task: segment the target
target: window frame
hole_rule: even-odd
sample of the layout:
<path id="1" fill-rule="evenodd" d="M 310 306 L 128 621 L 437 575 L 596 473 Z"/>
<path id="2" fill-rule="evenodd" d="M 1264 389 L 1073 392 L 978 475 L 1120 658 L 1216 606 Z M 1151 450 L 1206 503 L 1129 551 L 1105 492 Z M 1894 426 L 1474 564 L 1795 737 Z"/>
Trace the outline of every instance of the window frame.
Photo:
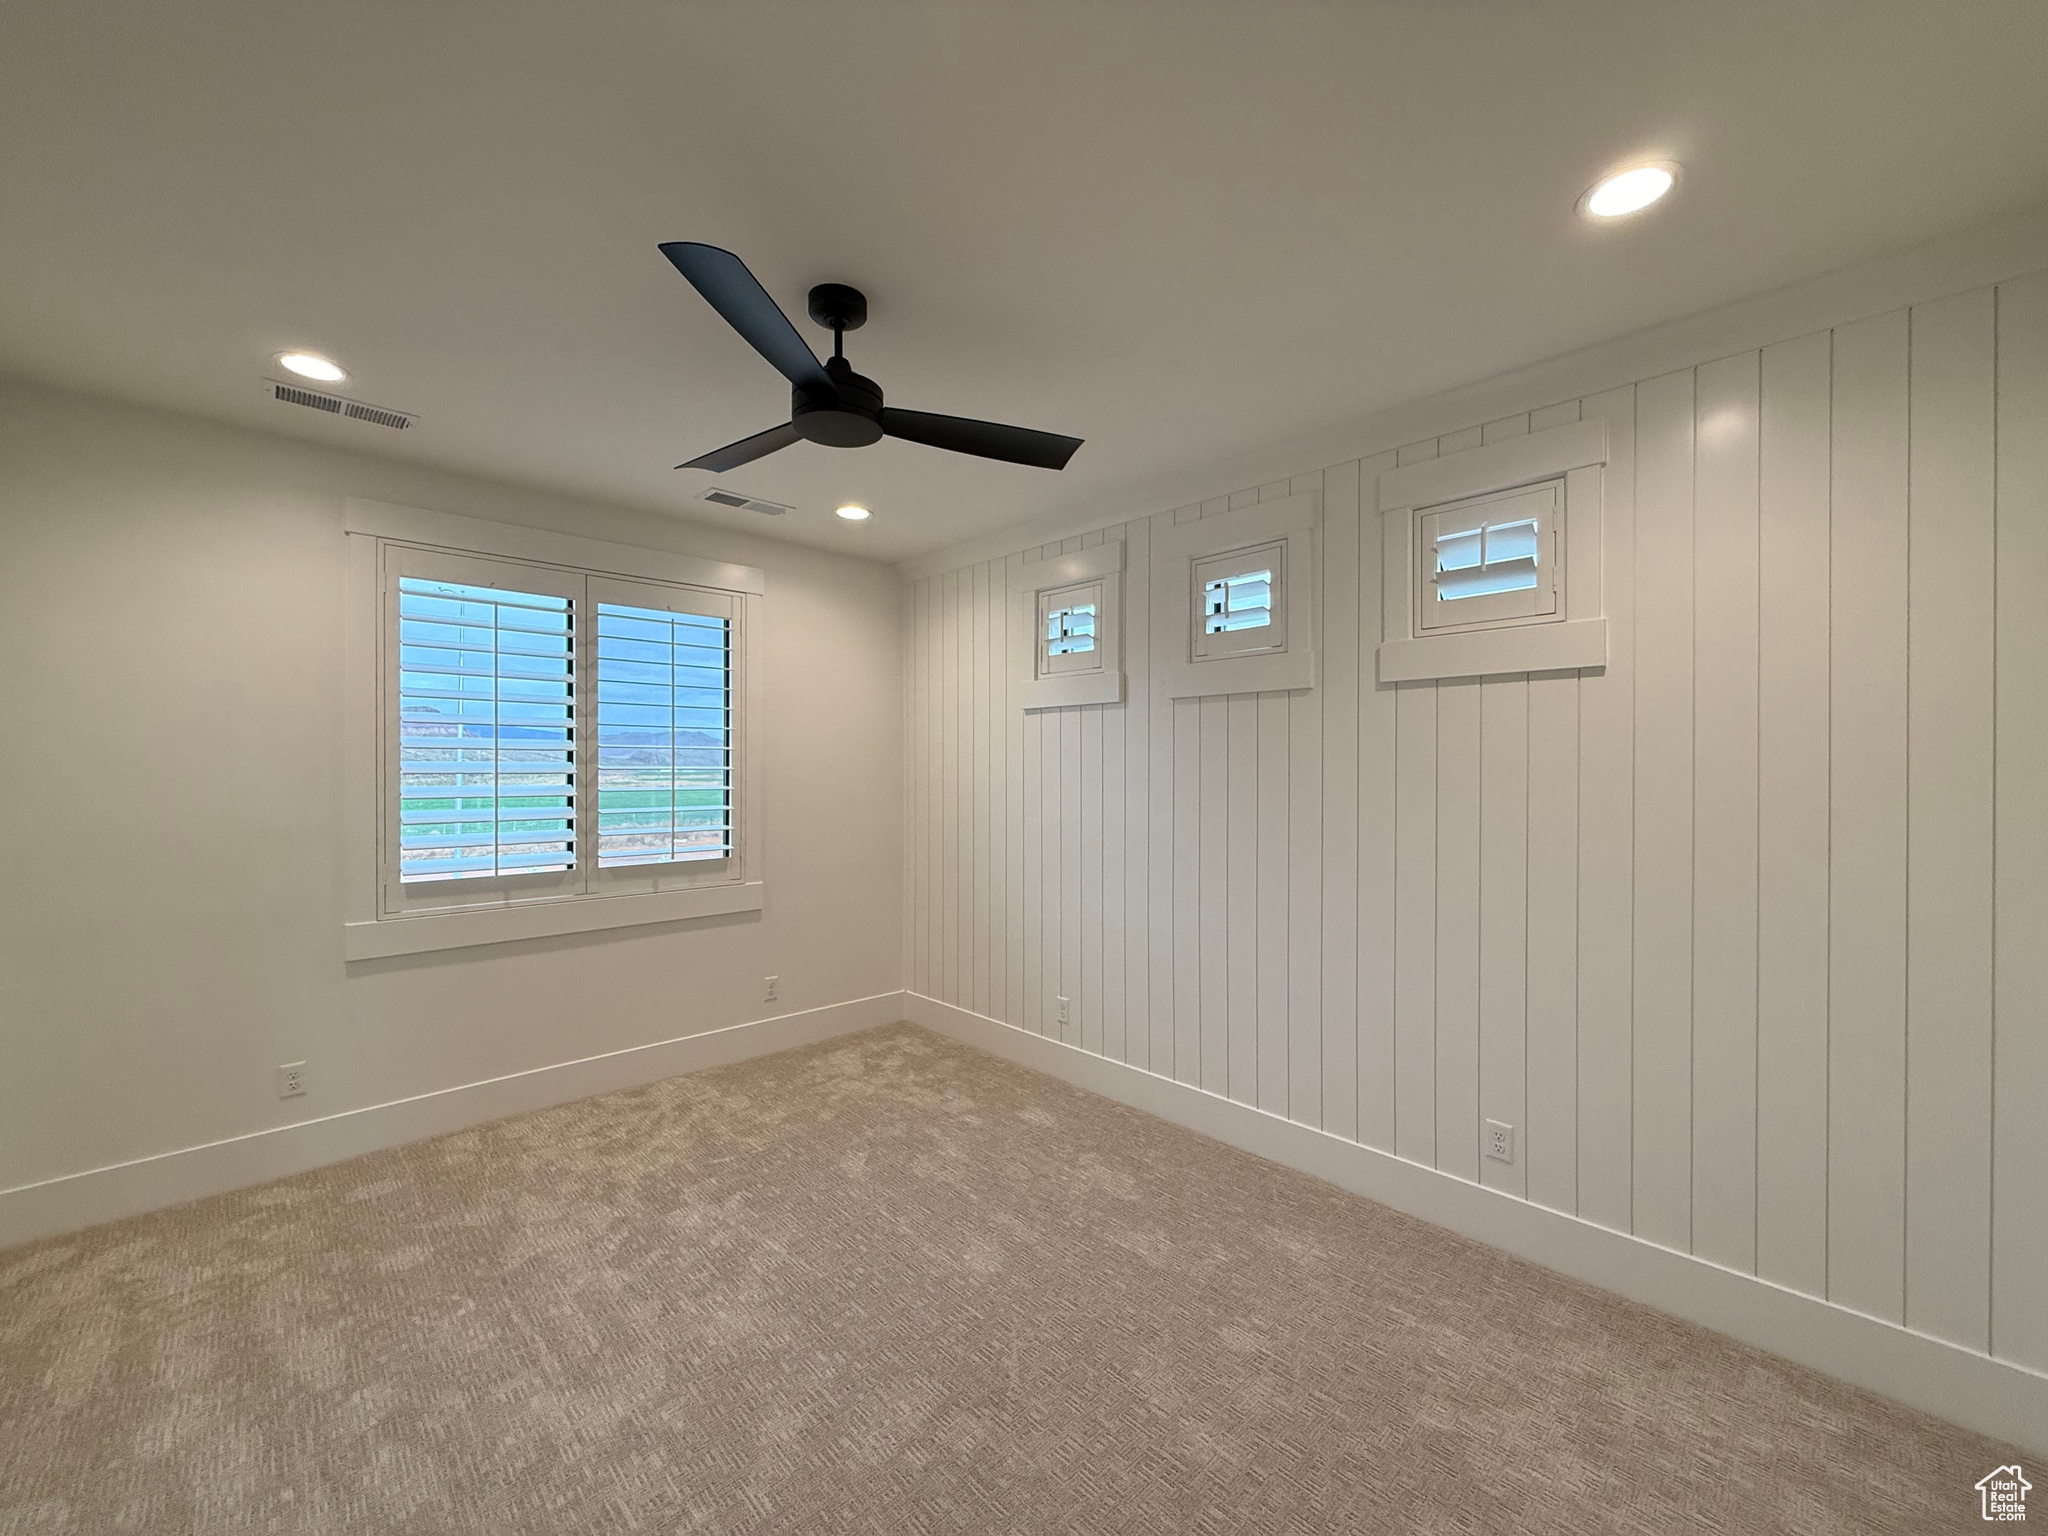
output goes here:
<path id="1" fill-rule="evenodd" d="M 1017 638 L 1012 661 L 1016 706 L 1026 712 L 1124 701 L 1121 600 L 1126 546 L 1118 540 L 1043 559 L 1014 562 L 1009 575 L 1012 632 Z M 1049 599 L 1072 596 L 1090 590 L 1097 593 L 1095 648 L 1087 665 L 1070 665 L 1068 657 L 1049 657 L 1044 632 Z"/>
<path id="2" fill-rule="evenodd" d="M 1565 502 L 1563 477 L 1554 477 L 1531 484 L 1415 509 L 1416 633 L 1422 635 L 1563 620 L 1560 592 L 1568 576 L 1562 568 L 1566 548 L 1557 536 Z M 1547 493 L 1548 505 L 1537 518 L 1536 584 L 1530 587 L 1458 599 L 1447 605 L 1433 595 L 1437 572 L 1429 555 L 1442 535 L 1438 527 L 1444 519 L 1475 523 L 1475 532 L 1500 525 L 1481 513 L 1481 509 L 1524 500 L 1538 492 Z"/>
<path id="3" fill-rule="evenodd" d="M 1603 609 L 1603 474 L 1609 455 L 1606 421 L 1593 417 L 1383 471 L 1377 479 L 1382 543 L 1382 640 L 1376 655 L 1378 680 L 1387 684 L 1448 678 L 1600 668 L 1607 663 L 1608 631 Z M 1498 493 L 1513 492 L 1547 481 L 1563 482 L 1553 547 L 1558 593 L 1555 612 L 1429 627 L 1420 624 L 1425 559 L 1419 512 Z"/>
<path id="4" fill-rule="evenodd" d="M 1154 675 L 1158 690 L 1168 698 L 1313 688 L 1317 681 L 1316 579 L 1320 522 L 1320 493 L 1302 491 L 1152 531 L 1152 607 Z M 1236 564 L 1240 570 L 1274 567 L 1275 636 L 1260 645 L 1217 646 L 1207 643 L 1201 571 L 1218 572 Z M 1259 637 L 1263 630 L 1237 632 Z"/>
<path id="5" fill-rule="evenodd" d="M 1190 560 L 1190 599 L 1197 617 L 1191 652 L 1197 660 L 1281 652 L 1289 649 L 1289 578 L 1286 540 L 1280 539 Z M 1253 628 L 1212 632 L 1208 629 L 1207 588 L 1212 582 L 1232 580 L 1257 570 L 1270 571 L 1267 625 Z"/>
<path id="6" fill-rule="evenodd" d="M 1036 658 L 1039 678 L 1066 677 L 1098 673 L 1103 670 L 1105 613 L 1102 580 L 1098 578 L 1058 588 L 1043 589 L 1037 593 Z M 1052 641 L 1047 632 L 1052 614 L 1082 607 L 1092 607 L 1093 628 L 1090 633 L 1091 645 L 1087 650 L 1054 654 L 1051 649 Z"/>
<path id="7" fill-rule="evenodd" d="M 762 909 L 765 901 L 758 724 L 762 695 L 760 652 L 765 580 L 758 568 L 352 498 L 344 508 L 347 598 L 344 728 L 347 847 L 343 957 L 349 961 Z M 396 573 L 437 572 L 494 575 L 502 586 L 575 587 L 577 735 L 577 868 L 566 880 L 552 873 L 402 883 L 397 879 Z M 602 869 L 597 863 L 595 622 L 598 603 L 658 596 L 686 611 L 723 608 L 730 614 L 733 850 L 729 857 Z"/>

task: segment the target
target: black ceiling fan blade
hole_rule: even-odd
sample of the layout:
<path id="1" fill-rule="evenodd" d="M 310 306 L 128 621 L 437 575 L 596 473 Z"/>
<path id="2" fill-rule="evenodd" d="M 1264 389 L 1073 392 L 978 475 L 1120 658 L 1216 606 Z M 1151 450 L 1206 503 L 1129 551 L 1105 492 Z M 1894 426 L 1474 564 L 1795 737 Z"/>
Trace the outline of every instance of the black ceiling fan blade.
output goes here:
<path id="1" fill-rule="evenodd" d="M 785 423 L 700 456 L 676 467 L 680 469 L 696 469 L 720 472 L 736 468 L 766 456 L 801 440 L 794 423 Z"/>
<path id="2" fill-rule="evenodd" d="M 830 379 L 822 365 L 783 312 L 737 255 L 700 242 L 663 242 L 658 248 L 735 330 L 794 385 L 831 389 Z"/>
<path id="3" fill-rule="evenodd" d="M 1061 471 L 1084 440 L 1068 436 L 959 417 L 884 406 L 881 415 L 882 430 L 889 436 L 976 456 Z"/>

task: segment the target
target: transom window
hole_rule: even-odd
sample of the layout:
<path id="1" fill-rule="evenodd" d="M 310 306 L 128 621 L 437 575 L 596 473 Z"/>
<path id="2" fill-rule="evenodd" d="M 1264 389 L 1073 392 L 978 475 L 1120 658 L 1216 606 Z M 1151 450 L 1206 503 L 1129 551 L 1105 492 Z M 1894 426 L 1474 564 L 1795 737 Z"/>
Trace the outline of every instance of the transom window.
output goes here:
<path id="1" fill-rule="evenodd" d="M 1095 579 L 1041 592 L 1038 596 L 1036 677 L 1047 677 L 1098 672 L 1103 668 L 1101 621 L 1104 603 L 1103 582 Z"/>
<path id="2" fill-rule="evenodd" d="M 736 717 L 739 601 L 730 593 L 389 544 L 384 547 L 387 630 L 385 908 L 399 914 L 519 900 L 662 890 L 737 878 Z"/>
<path id="3" fill-rule="evenodd" d="M 1560 483 L 1551 481 L 1421 510 L 1417 515 L 1416 629 L 1422 631 L 1538 621 L 1558 615 L 1557 527 L 1562 500 Z"/>
<path id="4" fill-rule="evenodd" d="M 1538 585 L 1538 524 L 1533 517 L 1437 536 L 1434 582 L 1438 601 L 1454 601 L 1491 594 L 1532 589 Z"/>
<path id="5" fill-rule="evenodd" d="M 1198 623 L 1193 639 L 1193 660 L 1200 661 L 1287 648 L 1286 541 L 1274 541 L 1193 560 L 1190 566 Z"/>

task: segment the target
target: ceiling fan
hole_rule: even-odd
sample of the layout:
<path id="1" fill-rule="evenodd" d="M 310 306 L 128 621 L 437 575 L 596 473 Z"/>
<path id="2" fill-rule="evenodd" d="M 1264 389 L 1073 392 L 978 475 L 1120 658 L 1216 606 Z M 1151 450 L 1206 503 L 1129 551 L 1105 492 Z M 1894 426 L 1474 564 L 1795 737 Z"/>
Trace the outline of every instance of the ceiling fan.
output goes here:
<path id="1" fill-rule="evenodd" d="M 835 447 L 860 447 L 888 436 L 981 457 L 1058 470 L 1064 468 L 1082 439 L 971 419 L 886 406 L 880 385 L 854 372 L 843 356 L 843 334 L 866 323 L 868 302 L 860 290 L 838 283 L 821 284 L 808 291 L 810 319 L 834 332 L 834 355 L 822 365 L 779 307 L 736 254 L 703 243 L 663 242 L 661 251 L 713 308 L 793 385 L 792 420 L 690 460 L 677 468 L 729 471 L 802 440 Z"/>

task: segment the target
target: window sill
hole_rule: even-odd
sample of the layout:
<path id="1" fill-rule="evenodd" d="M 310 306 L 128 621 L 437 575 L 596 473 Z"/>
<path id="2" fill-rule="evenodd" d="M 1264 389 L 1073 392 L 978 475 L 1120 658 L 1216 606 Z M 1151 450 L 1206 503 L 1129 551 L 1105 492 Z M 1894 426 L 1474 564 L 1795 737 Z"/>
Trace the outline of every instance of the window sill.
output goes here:
<path id="1" fill-rule="evenodd" d="M 1389 641 L 1378 647 L 1378 678 L 1384 684 L 1444 678 L 1601 668 L 1607 664 L 1607 625 L 1605 619 L 1585 619 L 1433 634 L 1420 638 Z"/>
<path id="2" fill-rule="evenodd" d="M 757 882 L 607 897 L 585 897 L 344 923 L 344 960 L 355 961 L 674 921 L 735 912 L 758 911 L 764 907 L 764 882 Z"/>

